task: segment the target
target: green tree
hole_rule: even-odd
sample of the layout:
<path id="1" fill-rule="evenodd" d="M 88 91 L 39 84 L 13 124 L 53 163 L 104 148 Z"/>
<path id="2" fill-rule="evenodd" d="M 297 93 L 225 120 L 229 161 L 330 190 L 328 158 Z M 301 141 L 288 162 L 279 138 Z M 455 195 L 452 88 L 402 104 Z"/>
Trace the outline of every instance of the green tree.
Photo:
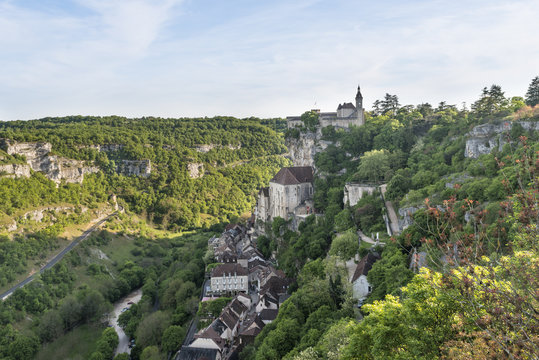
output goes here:
<path id="1" fill-rule="evenodd" d="M 388 174 L 390 170 L 389 163 L 389 153 L 385 150 L 373 150 L 365 153 L 360 159 L 360 163 L 357 174 L 361 179 L 367 179 L 371 181 L 377 182 L 385 178 Z"/>
<path id="2" fill-rule="evenodd" d="M 136 339 L 137 345 L 143 348 L 153 345 L 159 345 L 163 337 L 164 330 L 167 328 L 170 322 L 169 317 L 164 312 L 158 311 L 145 317 L 141 322 L 137 329 L 136 335 Z"/>
<path id="3" fill-rule="evenodd" d="M 39 340 L 34 336 L 28 336 L 18 335 L 13 342 L 9 346 L 10 359 L 19 360 L 24 360 L 33 358 L 39 348 Z"/>
<path id="4" fill-rule="evenodd" d="M 335 224 L 335 229 L 339 232 L 343 232 L 353 227 L 354 227 L 353 215 L 349 208 L 345 208 L 335 216 L 334 220 Z"/>
<path id="5" fill-rule="evenodd" d="M 533 107 L 534 106 L 538 104 L 539 104 L 539 76 L 536 76 L 531 82 L 526 93 L 526 104 Z"/>
<path id="6" fill-rule="evenodd" d="M 150 346 L 145 348 L 142 352 L 140 358 L 142 360 L 161 360 L 161 356 L 158 347 L 154 345 L 155 346 Z"/>
<path id="7" fill-rule="evenodd" d="M 186 332 L 184 328 L 176 325 L 172 325 L 165 330 L 163 334 L 162 341 L 162 349 L 167 352 L 173 352 L 177 351 L 180 347 L 184 339 Z"/>
<path id="8" fill-rule="evenodd" d="M 332 242 L 329 252 L 330 255 L 338 256 L 344 260 L 347 260 L 355 256 L 358 250 L 359 244 L 358 239 L 358 235 L 353 231 L 347 231 L 347 232 L 336 237 Z"/>
<path id="9" fill-rule="evenodd" d="M 129 354 L 125 353 L 121 353 L 117 355 L 114 358 L 114 360 L 129 360 L 130 358 Z"/>
<path id="10" fill-rule="evenodd" d="M 40 320 L 37 332 L 40 338 L 44 342 L 49 342 L 54 340 L 63 334 L 64 327 L 62 319 L 58 311 L 54 310 L 50 310 L 44 314 Z"/>
<path id="11" fill-rule="evenodd" d="M 399 296 L 401 287 L 405 286 L 409 282 L 413 276 L 412 271 L 408 269 L 406 256 L 393 244 L 389 243 L 384 248 L 381 259 L 374 263 L 367 276 L 369 283 L 372 287 L 372 292 L 369 296 L 369 302 L 383 299 L 388 294 Z"/>
<path id="12" fill-rule="evenodd" d="M 504 93 L 499 85 L 493 85 L 489 88 L 485 87 L 482 91 L 481 98 L 472 104 L 472 110 L 478 114 L 482 116 L 487 115 L 491 115 L 496 112 L 501 110 L 508 105 L 508 100 L 505 98 Z"/>
<path id="13" fill-rule="evenodd" d="M 307 111 L 301 115 L 301 119 L 303 122 L 306 128 L 313 132 L 316 131 L 316 126 L 318 125 L 319 121 L 319 116 L 318 112 L 314 111 Z"/>

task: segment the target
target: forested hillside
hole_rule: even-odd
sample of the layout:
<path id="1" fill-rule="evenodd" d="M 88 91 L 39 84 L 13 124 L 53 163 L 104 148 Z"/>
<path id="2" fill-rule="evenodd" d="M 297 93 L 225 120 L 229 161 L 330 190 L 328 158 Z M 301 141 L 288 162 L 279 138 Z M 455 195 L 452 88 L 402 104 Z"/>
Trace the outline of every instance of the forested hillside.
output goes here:
<path id="1" fill-rule="evenodd" d="M 0 211 L 7 214 L 29 207 L 61 202 L 89 205 L 107 200 L 108 196 L 115 193 L 132 211 L 145 214 L 151 222 L 164 228 L 180 230 L 189 228 L 209 226 L 249 211 L 254 202 L 253 194 L 286 162 L 278 155 L 286 151 L 279 132 L 283 125 L 283 120 L 271 120 L 223 118 L 188 119 L 164 119 L 154 118 L 132 119 L 117 117 L 79 117 L 50 118 L 28 121 L 0 122 L 0 138 L 18 142 L 47 142 L 52 144 L 52 152 L 70 159 L 87 160 L 98 166 L 103 171 L 85 176 L 82 187 L 66 183 L 57 188 L 38 174 L 34 174 L 28 179 L 13 179 L 2 177 L 0 181 L 3 196 Z M 147 160 L 151 162 L 152 170 L 149 178 L 117 175 L 117 169 L 122 160 Z M 200 173 L 191 177 L 188 169 L 189 163 L 200 167 Z M 21 157 L 3 155 L 3 162 L 21 162 Z"/>
<path id="2" fill-rule="evenodd" d="M 347 132 L 329 127 L 322 129 L 324 139 L 334 143 L 316 156 L 315 205 L 320 214 L 309 217 L 296 232 L 288 229 L 284 220 L 276 219 L 265 237 L 259 238 L 259 246 L 267 255 L 274 251 L 279 265 L 291 276 L 298 279 L 293 295 L 281 306 L 277 319 L 265 327 L 253 344 L 245 347 L 241 359 L 536 359 L 539 352 L 539 277 L 538 226 L 539 152 L 537 124 L 539 120 L 539 78 L 535 78 L 525 97 L 507 97 L 499 86 L 486 87 L 470 110 L 441 102 L 436 108 L 428 104 L 400 106 L 397 96 L 387 94 L 385 99 L 376 101 L 365 125 Z M 381 237 L 381 245 L 375 246 L 363 242 L 358 246 L 356 230 L 366 233 L 386 232 L 382 216 L 385 210 L 379 196 L 366 196 L 353 206 L 343 205 L 343 187 L 346 182 L 388 183 L 386 196 L 411 219 L 400 235 Z M 369 251 L 382 255 L 367 275 L 372 291 L 363 307 L 353 299 L 345 263 L 357 253 L 363 258 Z M 479 141 L 484 150 L 481 154 L 471 152 L 472 130 L 479 125 L 484 129 L 507 129 L 497 133 L 487 134 Z M 287 136 L 299 138 L 303 132 L 312 131 L 307 124 L 303 129 L 287 131 Z M 422 259 L 412 272 L 411 262 L 419 259 L 421 253 Z M 489 137 L 497 135 L 495 147 L 489 144 Z"/>

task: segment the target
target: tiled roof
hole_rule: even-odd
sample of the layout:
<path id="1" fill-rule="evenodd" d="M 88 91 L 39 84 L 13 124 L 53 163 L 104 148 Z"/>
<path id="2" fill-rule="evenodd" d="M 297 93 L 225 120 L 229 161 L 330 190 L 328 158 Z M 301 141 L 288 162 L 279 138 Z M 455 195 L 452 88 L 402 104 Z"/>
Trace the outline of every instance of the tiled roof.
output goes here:
<path id="1" fill-rule="evenodd" d="M 223 275 L 228 276 L 230 273 L 233 277 L 235 273 L 238 276 L 248 276 L 248 270 L 240 265 L 236 263 L 226 263 L 228 264 L 223 264 L 218 266 L 212 270 L 211 275 L 211 277 L 219 277 Z"/>
<path id="2" fill-rule="evenodd" d="M 182 346 L 182 347 L 175 359 L 176 360 L 214 360 L 218 358 L 219 351 L 216 349 L 198 348 L 194 347 Z"/>
<path id="3" fill-rule="evenodd" d="M 302 167 L 285 167 L 280 169 L 279 172 L 269 181 L 283 185 L 292 185 L 296 184 L 313 182 L 313 168 L 309 166 Z"/>
<path id="4" fill-rule="evenodd" d="M 215 331 L 212 326 L 209 326 L 209 327 L 200 332 L 194 336 L 195 339 L 199 338 L 206 339 L 210 339 L 221 349 L 223 349 L 224 345 L 224 341 L 221 337 L 220 334 Z"/>
<path id="5" fill-rule="evenodd" d="M 263 320 L 268 320 L 272 321 L 276 319 L 278 314 L 278 310 L 276 309 L 265 309 L 260 312 L 260 318 Z"/>
<path id="6" fill-rule="evenodd" d="M 239 300 L 235 298 L 229 305 L 230 309 L 238 316 L 240 316 L 240 315 L 248 310 L 246 306 Z"/>
<path id="7" fill-rule="evenodd" d="M 229 308 L 228 310 L 224 310 L 219 318 L 228 328 L 232 330 L 237 324 L 239 319 L 238 318 Z"/>
<path id="8" fill-rule="evenodd" d="M 372 266 L 376 261 L 380 259 L 380 255 L 370 252 L 367 255 L 362 258 L 358 264 L 356 269 L 352 278 L 352 283 L 356 281 L 361 275 L 367 275 L 370 270 L 371 270 Z"/>

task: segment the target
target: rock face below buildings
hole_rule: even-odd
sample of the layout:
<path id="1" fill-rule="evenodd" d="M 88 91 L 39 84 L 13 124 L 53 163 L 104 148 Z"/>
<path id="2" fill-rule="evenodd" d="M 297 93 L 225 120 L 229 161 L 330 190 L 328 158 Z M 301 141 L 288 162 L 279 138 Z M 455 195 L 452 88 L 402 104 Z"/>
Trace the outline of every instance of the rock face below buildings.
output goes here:
<path id="1" fill-rule="evenodd" d="M 503 145 L 507 143 L 508 139 L 504 134 L 509 133 L 514 125 L 514 124 L 518 123 L 526 130 L 539 130 L 539 122 L 525 121 L 520 121 L 518 122 L 506 122 L 499 124 L 485 124 L 474 127 L 468 135 L 468 139 L 466 143 L 465 157 L 472 158 L 477 158 L 481 155 L 490 153 L 494 149 L 502 150 Z"/>
<path id="2" fill-rule="evenodd" d="M 315 133 L 302 133 L 298 139 L 292 138 L 287 138 L 286 145 L 289 151 L 289 156 L 293 163 L 293 166 L 309 166 L 314 167 L 314 158 L 317 152 L 321 151 L 319 150 L 317 144 L 317 137 Z"/>
<path id="3" fill-rule="evenodd" d="M 59 183 L 63 180 L 69 183 L 82 183 L 85 174 L 99 171 L 98 167 L 86 165 L 84 161 L 75 160 L 62 157 L 55 155 L 50 155 L 52 144 L 43 142 L 39 143 L 17 143 L 5 140 L 3 145 L 7 153 L 11 155 L 17 154 L 25 157 L 28 165 L 34 171 L 43 172 L 48 178 L 57 183 Z M 24 172 L 26 170 L 19 170 Z"/>

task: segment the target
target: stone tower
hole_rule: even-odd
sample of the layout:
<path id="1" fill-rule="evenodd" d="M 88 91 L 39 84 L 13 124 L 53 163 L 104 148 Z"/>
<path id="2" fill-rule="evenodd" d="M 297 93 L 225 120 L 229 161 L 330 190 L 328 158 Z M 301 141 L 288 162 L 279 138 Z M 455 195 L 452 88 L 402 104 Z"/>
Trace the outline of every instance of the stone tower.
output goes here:
<path id="1" fill-rule="evenodd" d="M 360 86 L 358 85 L 357 93 L 355 98 L 357 115 L 358 121 L 360 126 L 365 124 L 364 114 L 364 110 L 362 105 L 363 99 L 363 97 L 360 90 Z"/>

